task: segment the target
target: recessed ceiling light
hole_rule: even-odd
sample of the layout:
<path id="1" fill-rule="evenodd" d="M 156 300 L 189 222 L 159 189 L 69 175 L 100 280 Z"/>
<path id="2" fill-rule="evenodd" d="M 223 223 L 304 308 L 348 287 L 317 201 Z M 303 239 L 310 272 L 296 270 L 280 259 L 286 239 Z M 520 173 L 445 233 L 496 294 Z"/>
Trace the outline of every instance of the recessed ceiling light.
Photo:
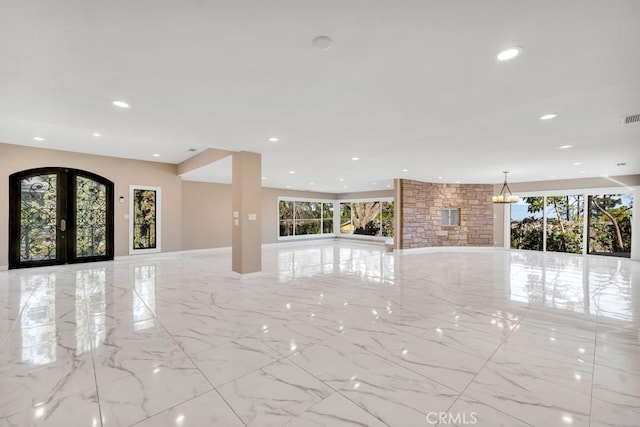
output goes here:
<path id="1" fill-rule="evenodd" d="M 291 170 L 287 173 L 291 174 L 295 174 L 295 171 Z"/>
<path id="2" fill-rule="evenodd" d="M 573 424 L 573 418 L 569 415 L 563 415 L 561 418 L 564 423 L 567 424 Z"/>
<path id="3" fill-rule="evenodd" d="M 408 169 L 403 169 L 402 172 L 406 172 L 405 173 L 409 171 Z"/>
<path id="4" fill-rule="evenodd" d="M 36 136 L 32 138 L 35 140 L 38 141 L 44 141 L 44 138 L 37 136 Z"/>
<path id="5" fill-rule="evenodd" d="M 546 114 L 539 117 L 540 120 L 549 120 L 554 118 L 557 117 L 557 114 Z"/>
<path id="6" fill-rule="evenodd" d="M 101 134 L 97 132 L 94 132 L 93 135 L 95 137 L 101 137 Z"/>
<path id="7" fill-rule="evenodd" d="M 554 178 L 557 176 L 554 175 L 550 175 L 550 178 Z"/>
<path id="8" fill-rule="evenodd" d="M 505 61 L 510 60 L 518 56 L 522 53 L 522 47 L 513 47 L 504 50 L 498 53 L 496 57 L 499 61 Z"/>
<path id="9" fill-rule="evenodd" d="M 127 109 L 131 107 L 127 102 L 119 100 L 115 100 L 111 102 L 113 105 L 119 108 Z"/>
<path id="10" fill-rule="evenodd" d="M 344 190 L 345 189 L 349 188 L 347 186 L 343 186 Z"/>
<path id="11" fill-rule="evenodd" d="M 563 145 L 558 148 L 560 149 L 566 149 L 571 148 L 574 146 L 570 145 Z"/>
<path id="12" fill-rule="evenodd" d="M 444 178 L 442 176 L 438 176 L 438 177 L 436 178 L 440 180 Z"/>
<path id="13" fill-rule="evenodd" d="M 286 185 L 286 188 L 290 188 L 291 186 L 290 185 Z"/>
<path id="14" fill-rule="evenodd" d="M 377 183 L 375 182 L 373 182 L 372 185 L 377 185 Z"/>
<path id="15" fill-rule="evenodd" d="M 392 187 L 389 183 L 387 186 L 387 188 L 391 188 Z"/>
<path id="16" fill-rule="evenodd" d="M 268 178 L 264 176 L 260 178 L 263 180 L 266 180 Z"/>
<path id="17" fill-rule="evenodd" d="M 583 164 L 580 162 L 576 162 L 572 163 L 572 165 L 577 166 Z"/>
<path id="18" fill-rule="evenodd" d="M 156 153 L 155 154 L 154 152 L 153 157 L 160 157 L 160 154 Z"/>
<path id="19" fill-rule="evenodd" d="M 314 182 L 310 182 L 309 185 L 313 186 L 314 184 Z"/>
<path id="20" fill-rule="evenodd" d="M 268 140 L 271 142 L 278 142 L 279 140 L 279 138 L 275 137 L 270 137 Z"/>
<path id="21" fill-rule="evenodd" d="M 351 160 L 355 161 L 359 160 L 359 157 L 352 157 Z"/>
<path id="22" fill-rule="evenodd" d="M 332 44 L 333 41 L 330 37 L 326 36 L 319 36 L 313 39 L 313 44 L 317 49 L 322 50 L 326 50 L 330 48 Z"/>
<path id="23" fill-rule="evenodd" d="M 344 178 L 339 178 L 339 181 L 344 181 Z"/>
<path id="24" fill-rule="evenodd" d="M 577 173 L 582 174 L 586 173 L 586 171 L 580 171 Z"/>

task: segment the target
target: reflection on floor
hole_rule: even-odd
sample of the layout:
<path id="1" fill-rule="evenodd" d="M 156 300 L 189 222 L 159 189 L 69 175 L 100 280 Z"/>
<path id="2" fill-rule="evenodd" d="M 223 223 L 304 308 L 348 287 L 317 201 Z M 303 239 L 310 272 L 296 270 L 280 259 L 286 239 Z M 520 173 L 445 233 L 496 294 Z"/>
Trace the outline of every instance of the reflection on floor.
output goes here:
<path id="1" fill-rule="evenodd" d="M 398 255 L 378 247 L 332 242 L 265 249 L 263 275 L 238 281 L 230 276 L 230 254 L 217 252 L 121 260 L 112 262 L 0 272 L 0 425 L 102 426 L 202 426 L 323 425 L 412 426 L 476 424 L 480 426 L 637 425 L 640 418 L 640 341 L 638 314 L 640 307 L 640 263 L 623 259 L 495 250 L 450 250 Z"/>

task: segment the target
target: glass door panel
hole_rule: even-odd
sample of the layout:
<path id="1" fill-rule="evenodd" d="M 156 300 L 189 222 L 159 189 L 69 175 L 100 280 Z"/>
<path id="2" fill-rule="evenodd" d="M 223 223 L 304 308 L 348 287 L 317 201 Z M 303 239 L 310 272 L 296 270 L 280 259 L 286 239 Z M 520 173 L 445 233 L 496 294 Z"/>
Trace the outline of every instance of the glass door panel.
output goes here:
<path id="1" fill-rule="evenodd" d="M 534 250 L 543 251 L 543 219 L 544 197 L 525 197 L 516 203 L 510 205 L 510 209 L 511 249 L 517 249 Z"/>
<path id="2" fill-rule="evenodd" d="M 611 194 L 609 195 L 594 195 L 589 197 L 589 234 L 588 253 L 593 254 L 626 257 L 630 257 L 631 247 L 631 223 L 633 203 L 633 196 L 629 194 Z"/>
<path id="3" fill-rule="evenodd" d="M 551 196 L 546 198 L 546 250 L 553 252 L 564 252 L 581 254 L 583 246 L 583 234 L 584 196 L 578 195 L 571 195 L 569 196 Z"/>
<path id="4" fill-rule="evenodd" d="M 75 257 L 86 257 L 105 256 L 107 252 L 107 190 L 106 186 L 90 178 L 82 176 L 76 176 L 75 211 L 76 240 Z"/>
<path id="5" fill-rule="evenodd" d="M 20 180 L 19 229 L 20 248 L 19 257 L 19 262 L 38 262 L 56 260 L 58 256 L 57 232 L 58 182 L 57 175 L 53 173 L 27 177 Z"/>

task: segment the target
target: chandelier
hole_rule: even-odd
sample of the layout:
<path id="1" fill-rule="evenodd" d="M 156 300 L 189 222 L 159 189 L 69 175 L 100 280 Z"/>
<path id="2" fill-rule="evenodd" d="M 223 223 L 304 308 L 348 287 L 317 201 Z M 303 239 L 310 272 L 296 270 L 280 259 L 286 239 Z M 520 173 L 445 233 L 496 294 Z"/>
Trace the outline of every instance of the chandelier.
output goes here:
<path id="1" fill-rule="evenodd" d="M 519 201 L 518 196 L 513 195 L 507 183 L 507 177 L 508 171 L 504 171 L 504 183 L 500 192 L 498 195 L 492 197 L 492 203 L 500 203 L 504 204 L 509 203 L 515 203 Z"/>

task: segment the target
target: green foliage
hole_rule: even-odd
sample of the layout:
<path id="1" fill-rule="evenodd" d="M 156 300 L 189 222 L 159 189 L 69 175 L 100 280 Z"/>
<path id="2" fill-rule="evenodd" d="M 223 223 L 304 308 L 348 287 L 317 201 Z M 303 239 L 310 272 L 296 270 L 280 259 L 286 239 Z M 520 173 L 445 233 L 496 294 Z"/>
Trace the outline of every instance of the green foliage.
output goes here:
<path id="1" fill-rule="evenodd" d="M 630 253 L 631 249 L 631 224 L 633 205 L 633 201 L 631 197 L 620 195 L 600 195 L 602 196 L 592 196 L 590 206 L 590 221 L 589 234 L 590 244 L 589 248 L 591 253 Z"/>
<path id="2" fill-rule="evenodd" d="M 297 220 L 295 227 L 295 234 L 298 235 L 321 234 L 321 220 Z"/>
<path id="3" fill-rule="evenodd" d="M 340 233 L 351 233 L 352 229 L 351 222 L 351 203 L 350 202 L 346 203 L 340 203 Z"/>
<path id="4" fill-rule="evenodd" d="M 576 220 L 569 221 L 565 224 L 565 228 L 564 232 L 557 223 L 547 223 L 547 251 L 575 253 L 582 253 L 582 242 L 583 230 L 582 219 L 581 217 Z"/>
<path id="5" fill-rule="evenodd" d="M 156 248 L 156 191 L 152 190 L 148 190 L 134 189 L 133 202 L 134 209 L 133 232 L 134 236 L 133 245 L 133 249 L 145 249 Z"/>
<path id="6" fill-rule="evenodd" d="M 542 197 L 525 197 L 524 200 L 528 205 L 527 210 L 530 213 L 534 214 L 540 212 L 542 212 L 544 208 L 544 198 Z"/>
<path id="7" fill-rule="evenodd" d="M 308 201 L 289 201 L 281 200 L 279 203 L 279 236 L 310 235 L 312 234 L 333 233 L 333 203 L 327 203 Z"/>
<path id="8" fill-rule="evenodd" d="M 543 223 L 542 219 L 532 218 L 525 218 L 521 221 L 511 221 L 511 249 L 543 250 Z"/>
<path id="9" fill-rule="evenodd" d="M 527 206 L 527 211 L 532 215 L 520 221 L 511 220 L 511 249 L 543 250 L 543 233 L 546 232 L 546 246 L 548 251 L 575 253 L 582 253 L 584 214 L 583 209 L 584 201 L 582 196 L 553 196 L 547 198 L 546 210 L 547 222 L 547 228 L 543 231 L 543 218 L 536 218 L 545 208 L 543 197 L 527 197 L 523 199 Z M 589 248 L 591 253 L 621 253 L 630 252 L 631 244 L 631 226 L 632 202 L 629 196 L 615 195 L 589 197 Z"/>
<path id="10" fill-rule="evenodd" d="M 89 178 L 78 176 L 76 180 L 76 256 L 80 257 L 95 256 L 101 256 L 106 254 L 107 239 L 106 232 L 107 213 L 106 198 L 106 187 Z"/>
<path id="11" fill-rule="evenodd" d="M 394 237 L 394 206 L 393 202 L 382 202 L 381 217 L 381 224 L 382 226 L 381 235 L 387 237 Z"/>
<path id="12" fill-rule="evenodd" d="M 285 236 L 319 234 L 333 234 L 333 203 L 328 203 L 308 201 L 289 201 L 281 200 L 279 204 L 279 236 Z M 393 202 L 371 201 L 373 202 L 344 202 L 339 204 L 340 226 L 340 232 L 347 234 L 360 234 L 378 236 L 393 236 L 393 222 L 394 209 Z"/>

